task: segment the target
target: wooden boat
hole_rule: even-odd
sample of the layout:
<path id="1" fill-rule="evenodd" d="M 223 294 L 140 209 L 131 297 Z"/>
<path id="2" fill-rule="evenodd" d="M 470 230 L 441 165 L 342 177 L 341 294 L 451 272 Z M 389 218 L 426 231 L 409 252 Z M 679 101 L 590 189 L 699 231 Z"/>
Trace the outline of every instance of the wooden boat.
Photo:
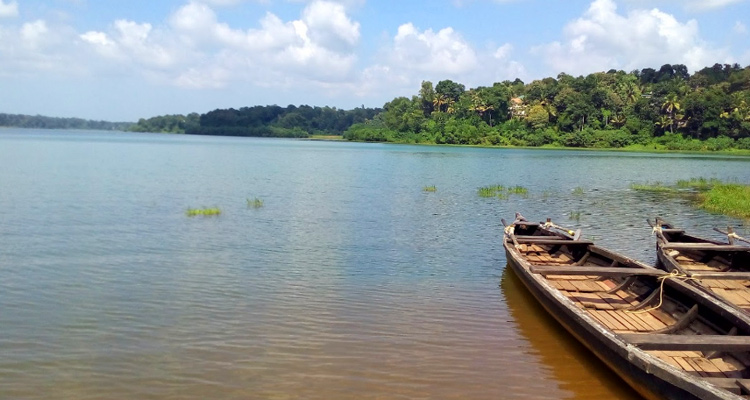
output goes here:
<path id="1" fill-rule="evenodd" d="M 705 292 L 678 279 L 663 278 L 667 273 L 595 245 L 592 241 L 581 240 L 552 224 L 532 223 L 517 215 L 516 221 L 506 227 L 504 241 L 508 264 L 530 292 L 554 318 L 644 397 L 654 399 L 750 399 L 750 318 Z"/>
<path id="2" fill-rule="evenodd" d="M 737 243 L 744 239 L 737 236 L 730 229 L 727 233 L 730 243 L 726 243 L 687 234 L 684 230 L 677 229 L 672 225 L 657 218 L 653 224 L 649 221 L 653 228 L 657 238 L 657 266 L 667 271 L 691 278 L 689 282 L 696 284 L 723 300 L 750 314 L 750 246 L 742 245 Z"/>

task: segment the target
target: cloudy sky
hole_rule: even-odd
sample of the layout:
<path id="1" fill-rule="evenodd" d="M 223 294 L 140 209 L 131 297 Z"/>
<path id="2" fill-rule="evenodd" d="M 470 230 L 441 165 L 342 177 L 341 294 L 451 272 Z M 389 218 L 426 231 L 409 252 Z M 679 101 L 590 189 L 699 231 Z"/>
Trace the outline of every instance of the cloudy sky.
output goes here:
<path id="1" fill-rule="evenodd" d="M 717 62 L 750 65 L 750 0 L 376 0 L 0 0 L 0 112 L 125 121 L 172 113 L 206 112 L 214 109 L 268 104 L 325 105 L 348 109 L 359 106 L 378 107 L 397 96 L 417 94 L 421 80 L 451 79 L 472 87 L 518 78 L 526 82 L 564 72 L 575 76 L 613 68 L 627 71 L 670 64 L 686 64 L 691 72 Z"/>

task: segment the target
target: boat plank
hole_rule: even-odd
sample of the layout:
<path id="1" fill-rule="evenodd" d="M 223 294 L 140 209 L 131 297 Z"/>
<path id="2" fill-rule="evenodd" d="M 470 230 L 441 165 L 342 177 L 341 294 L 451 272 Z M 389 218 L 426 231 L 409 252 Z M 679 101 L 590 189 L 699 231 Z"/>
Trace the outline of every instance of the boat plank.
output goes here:
<path id="1" fill-rule="evenodd" d="M 665 334 L 622 334 L 621 337 L 627 342 L 647 350 L 671 350 L 704 351 L 718 350 L 719 351 L 750 351 L 750 337 L 746 336 L 710 335 L 687 335 Z"/>

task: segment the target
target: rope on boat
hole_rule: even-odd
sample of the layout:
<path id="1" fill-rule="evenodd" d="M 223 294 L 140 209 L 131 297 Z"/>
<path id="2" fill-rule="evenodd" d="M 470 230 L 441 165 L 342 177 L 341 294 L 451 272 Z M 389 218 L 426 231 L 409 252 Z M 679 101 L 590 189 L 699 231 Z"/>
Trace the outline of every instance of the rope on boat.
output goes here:
<path id="1" fill-rule="evenodd" d="M 676 269 L 671 271 L 668 275 L 661 276 L 656 279 L 662 280 L 661 281 L 659 289 L 660 291 L 659 298 L 659 302 L 656 306 L 641 310 L 624 310 L 625 312 L 630 313 L 636 314 L 648 312 L 653 311 L 660 308 L 663 304 L 663 296 L 664 292 L 663 287 L 665 282 L 669 279 L 679 279 L 684 281 L 691 280 L 697 280 L 700 278 L 686 275 L 681 273 Z"/>

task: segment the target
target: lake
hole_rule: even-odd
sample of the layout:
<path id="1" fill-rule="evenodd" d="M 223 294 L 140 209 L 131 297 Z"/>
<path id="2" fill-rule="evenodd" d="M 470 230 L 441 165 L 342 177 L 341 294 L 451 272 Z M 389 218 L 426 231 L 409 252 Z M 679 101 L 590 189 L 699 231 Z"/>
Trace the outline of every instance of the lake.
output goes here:
<path id="1" fill-rule="evenodd" d="M 583 229 L 584 237 L 648 263 L 655 262 L 655 242 L 645 218 L 658 216 L 698 234 L 720 238 L 711 228 L 733 225 L 746 236 L 749 228 L 740 221 L 694 209 L 688 200 L 632 191 L 629 184 L 703 177 L 750 182 L 750 159 L 738 157 L 555 150 L 492 149 L 102 132 L 1 129 L 0 140 L 0 398 L 17 399 L 573 399 L 633 399 L 637 396 L 542 312 L 506 267 L 500 218 L 511 220 L 517 210 L 535 221 L 551 217 L 557 224 Z M 477 188 L 496 184 L 526 187 L 529 194 L 505 199 L 479 197 Z M 220 207 L 221 216 L 187 217 L 187 208 Z M 264 202 L 260 208 L 247 204 L 256 197 Z M 435 184 L 435 193 L 422 190 Z"/>

